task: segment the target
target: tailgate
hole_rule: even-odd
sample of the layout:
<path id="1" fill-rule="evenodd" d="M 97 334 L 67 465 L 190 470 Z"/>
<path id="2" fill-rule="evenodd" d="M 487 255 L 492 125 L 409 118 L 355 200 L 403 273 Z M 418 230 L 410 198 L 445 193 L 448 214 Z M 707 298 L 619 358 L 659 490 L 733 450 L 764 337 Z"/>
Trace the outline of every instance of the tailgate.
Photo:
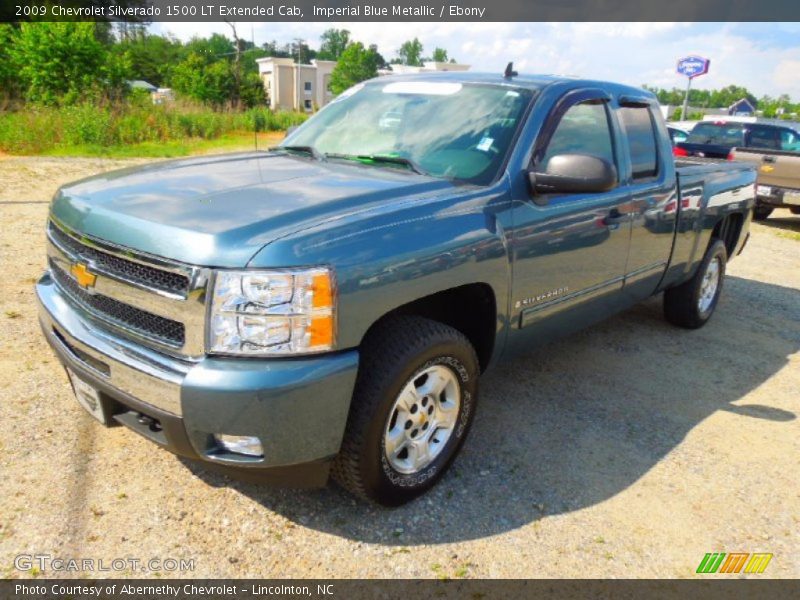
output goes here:
<path id="1" fill-rule="evenodd" d="M 736 148 L 733 155 L 734 160 L 751 163 L 757 167 L 758 184 L 768 186 L 792 189 L 800 189 L 800 153 L 774 150 L 743 148 Z"/>

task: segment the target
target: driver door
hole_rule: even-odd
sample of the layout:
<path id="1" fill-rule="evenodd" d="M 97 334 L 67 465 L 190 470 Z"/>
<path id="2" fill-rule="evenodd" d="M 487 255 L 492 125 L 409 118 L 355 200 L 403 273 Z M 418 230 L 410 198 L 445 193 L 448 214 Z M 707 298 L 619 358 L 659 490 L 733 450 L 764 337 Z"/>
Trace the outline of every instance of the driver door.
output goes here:
<path id="1" fill-rule="evenodd" d="M 631 234 L 630 202 L 627 187 L 619 184 L 607 192 L 534 195 L 515 199 L 511 240 L 513 268 L 511 310 L 512 324 L 509 342 L 541 342 L 597 321 L 619 309 Z M 603 90 L 580 90 L 570 92 L 559 101 L 545 123 L 535 145 L 531 169 L 543 171 L 551 157 L 561 154 L 589 154 L 606 160 L 616 167 L 618 183 L 620 169 L 618 151 L 619 127 L 609 107 L 611 99 Z"/>

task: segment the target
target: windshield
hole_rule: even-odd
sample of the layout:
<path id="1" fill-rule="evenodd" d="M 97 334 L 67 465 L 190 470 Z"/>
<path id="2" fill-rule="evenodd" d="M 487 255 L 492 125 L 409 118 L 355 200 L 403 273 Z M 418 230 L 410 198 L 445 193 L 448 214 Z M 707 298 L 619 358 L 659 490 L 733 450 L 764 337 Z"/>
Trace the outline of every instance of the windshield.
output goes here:
<path id="1" fill-rule="evenodd" d="M 492 85 L 474 85 L 448 82 L 394 81 L 356 86 L 341 95 L 287 138 L 280 146 L 308 147 L 330 159 L 356 160 L 380 168 L 402 168 L 417 170 L 436 177 L 461 180 L 481 185 L 490 183 L 495 177 L 506 155 L 521 119 L 533 95 L 531 90 Z"/>
<path id="2" fill-rule="evenodd" d="M 689 135 L 686 141 L 688 143 L 705 144 L 725 146 L 741 146 L 744 142 L 744 125 L 740 123 L 721 123 L 701 122 L 695 126 Z"/>

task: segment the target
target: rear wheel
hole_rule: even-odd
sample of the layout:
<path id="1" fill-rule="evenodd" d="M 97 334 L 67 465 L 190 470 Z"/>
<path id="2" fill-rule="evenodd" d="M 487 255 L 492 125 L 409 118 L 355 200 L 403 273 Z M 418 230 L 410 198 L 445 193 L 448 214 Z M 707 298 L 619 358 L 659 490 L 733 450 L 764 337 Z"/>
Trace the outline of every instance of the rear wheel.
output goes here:
<path id="1" fill-rule="evenodd" d="M 692 329 L 700 328 L 709 320 L 714 311 L 721 293 L 727 260 L 727 253 L 725 245 L 721 240 L 714 240 L 709 247 L 694 276 L 685 283 L 665 291 L 664 296 L 664 313 L 667 320 L 674 325 Z"/>
<path id="2" fill-rule="evenodd" d="M 757 221 L 761 221 L 766 220 L 770 216 L 773 211 L 773 207 L 761 206 L 756 206 L 754 209 L 753 219 Z"/>
<path id="3" fill-rule="evenodd" d="M 342 487 L 363 498 L 387 505 L 399 505 L 416 497 L 432 487 L 452 462 L 472 423 L 477 399 L 479 366 L 473 347 L 460 332 L 442 323 L 418 317 L 403 316 L 389 319 L 370 333 L 361 348 L 361 364 L 343 444 L 332 470 L 333 477 Z"/>
<path id="4" fill-rule="evenodd" d="M 796 215 L 800 215 L 800 206 L 794 206 L 789 208 L 792 214 Z"/>

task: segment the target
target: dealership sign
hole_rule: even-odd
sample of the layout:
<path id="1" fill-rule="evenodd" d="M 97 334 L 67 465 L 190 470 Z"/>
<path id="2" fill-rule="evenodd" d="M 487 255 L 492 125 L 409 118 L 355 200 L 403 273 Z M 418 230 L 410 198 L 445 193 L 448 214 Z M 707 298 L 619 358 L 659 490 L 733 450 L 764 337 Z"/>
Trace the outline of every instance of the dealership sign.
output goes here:
<path id="1" fill-rule="evenodd" d="M 677 64 L 677 72 L 691 79 L 708 73 L 710 61 L 711 60 L 697 56 L 689 56 L 679 60 Z"/>

